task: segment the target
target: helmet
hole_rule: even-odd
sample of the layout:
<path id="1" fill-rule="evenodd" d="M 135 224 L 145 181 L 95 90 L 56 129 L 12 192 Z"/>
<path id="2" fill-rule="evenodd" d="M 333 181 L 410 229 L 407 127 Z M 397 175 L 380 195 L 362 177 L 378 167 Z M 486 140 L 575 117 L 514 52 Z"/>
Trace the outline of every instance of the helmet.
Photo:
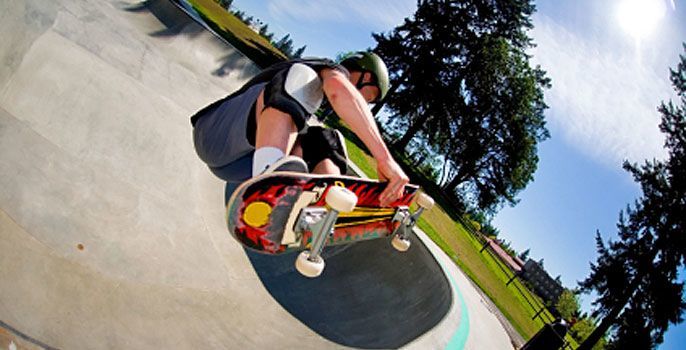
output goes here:
<path id="1" fill-rule="evenodd" d="M 348 69 L 364 72 L 370 72 L 373 77 L 373 83 L 358 83 L 357 89 L 364 87 L 362 86 L 371 85 L 377 87 L 380 93 L 376 101 L 383 99 L 388 92 L 390 83 L 389 80 L 388 70 L 382 59 L 375 53 L 367 51 L 361 51 L 353 54 L 344 59 L 341 63 L 341 65 Z"/>

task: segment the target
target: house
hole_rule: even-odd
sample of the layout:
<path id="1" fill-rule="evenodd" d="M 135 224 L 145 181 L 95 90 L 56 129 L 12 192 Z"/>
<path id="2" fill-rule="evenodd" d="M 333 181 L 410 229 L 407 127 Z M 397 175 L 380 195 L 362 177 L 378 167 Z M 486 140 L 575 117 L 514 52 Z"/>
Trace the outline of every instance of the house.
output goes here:
<path id="1" fill-rule="evenodd" d="M 558 300 L 564 289 L 559 280 L 551 277 L 545 270 L 542 265 L 532 259 L 528 259 L 524 265 L 520 277 L 528 282 L 529 284 L 541 298 L 554 305 Z"/>

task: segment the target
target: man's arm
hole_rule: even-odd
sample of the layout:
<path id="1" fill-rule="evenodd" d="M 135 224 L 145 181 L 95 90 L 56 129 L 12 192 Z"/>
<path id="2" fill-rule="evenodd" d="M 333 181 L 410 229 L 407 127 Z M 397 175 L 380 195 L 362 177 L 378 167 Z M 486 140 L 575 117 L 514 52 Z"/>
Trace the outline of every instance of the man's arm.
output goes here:
<path id="1" fill-rule="evenodd" d="M 379 179 L 389 181 L 388 187 L 380 197 L 382 205 L 387 205 L 396 200 L 401 196 L 405 184 L 410 181 L 392 157 L 380 134 L 373 117 L 366 102 L 359 92 L 343 73 L 332 69 L 324 69 L 320 74 L 323 81 L 323 89 L 332 107 L 339 117 L 345 121 L 368 148 L 377 162 Z"/>

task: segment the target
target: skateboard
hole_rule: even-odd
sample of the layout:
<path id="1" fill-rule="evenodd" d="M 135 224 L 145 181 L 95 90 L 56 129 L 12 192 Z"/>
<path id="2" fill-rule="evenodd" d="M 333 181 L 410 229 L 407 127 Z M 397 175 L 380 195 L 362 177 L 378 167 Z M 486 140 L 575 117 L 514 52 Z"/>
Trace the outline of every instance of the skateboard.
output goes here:
<path id="1" fill-rule="evenodd" d="M 380 207 L 379 196 L 388 184 L 379 181 L 346 176 L 337 176 L 284 172 L 277 172 L 256 177 L 245 182 L 236 188 L 227 203 L 227 228 L 234 238 L 244 246 L 261 253 L 273 255 L 302 250 L 295 262 L 296 270 L 308 277 L 317 277 L 322 273 L 325 264 L 320 254 L 326 245 L 340 245 L 394 235 L 391 243 L 398 251 L 405 251 L 410 247 L 409 235 L 421 213 L 433 205 L 433 200 L 414 185 L 406 185 L 402 196 L 387 207 Z M 419 208 L 414 214 L 410 212 L 409 205 L 416 200 Z"/>

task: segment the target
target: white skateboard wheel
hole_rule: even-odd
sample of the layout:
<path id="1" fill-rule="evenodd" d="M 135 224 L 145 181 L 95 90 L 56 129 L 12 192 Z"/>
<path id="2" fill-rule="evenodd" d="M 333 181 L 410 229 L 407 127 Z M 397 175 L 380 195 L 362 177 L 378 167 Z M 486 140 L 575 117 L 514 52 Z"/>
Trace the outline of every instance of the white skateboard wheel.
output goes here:
<path id="1" fill-rule="evenodd" d="M 345 213 L 353 211 L 357 203 L 358 198 L 353 192 L 344 187 L 336 186 L 332 186 L 329 190 L 326 196 L 326 202 L 329 207 L 339 212 Z"/>
<path id="2" fill-rule="evenodd" d="M 422 192 L 420 193 L 419 193 L 416 201 L 418 205 L 419 206 L 427 210 L 431 209 L 434 205 L 435 203 L 433 199 L 428 195 Z"/>
<path id="3" fill-rule="evenodd" d="M 400 235 L 395 235 L 392 240 L 392 245 L 397 251 L 404 252 L 408 250 L 411 244 L 410 240 L 402 238 Z"/>
<path id="4" fill-rule="evenodd" d="M 310 255 L 310 251 L 306 250 L 300 253 L 297 258 L 295 264 L 296 270 L 303 275 L 310 278 L 315 278 L 321 275 L 324 269 L 325 265 L 324 260 L 320 257 L 314 261 L 309 260 Z"/>

